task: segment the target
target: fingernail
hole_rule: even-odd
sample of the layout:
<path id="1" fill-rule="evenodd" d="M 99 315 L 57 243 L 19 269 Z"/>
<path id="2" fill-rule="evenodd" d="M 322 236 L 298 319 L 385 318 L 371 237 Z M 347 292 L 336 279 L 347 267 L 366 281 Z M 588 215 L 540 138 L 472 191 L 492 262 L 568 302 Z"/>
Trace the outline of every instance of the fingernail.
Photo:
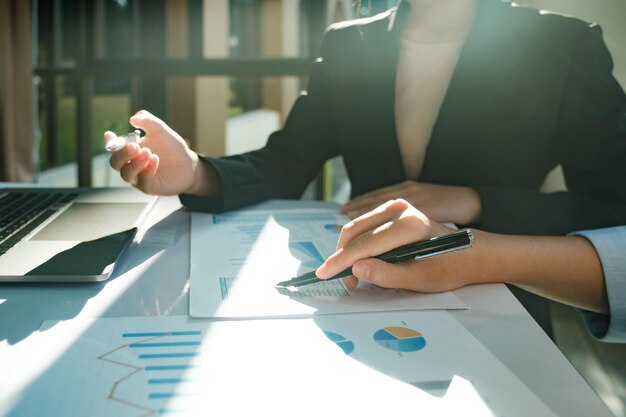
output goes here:
<path id="1" fill-rule="evenodd" d="M 354 275 L 358 278 L 367 279 L 365 280 L 369 279 L 371 268 L 371 266 L 365 262 L 359 262 L 353 266 L 353 275 Z"/>

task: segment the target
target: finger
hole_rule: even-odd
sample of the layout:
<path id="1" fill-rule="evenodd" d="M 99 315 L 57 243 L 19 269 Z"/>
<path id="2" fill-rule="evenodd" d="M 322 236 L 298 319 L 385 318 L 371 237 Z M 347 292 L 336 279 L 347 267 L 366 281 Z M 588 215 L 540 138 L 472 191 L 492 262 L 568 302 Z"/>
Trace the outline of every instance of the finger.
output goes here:
<path id="1" fill-rule="evenodd" d="M 146 163 L 141 171 L 137 174 L 136 185 L 137 188 L 149 194 L 157 194 L 156 190 L 155 190 L 153 185 L 154 181 L 153 180 L 159 165 L 159 158 L 157 154 L 152 154 Z"/>
<path id="2" fill-rule="evenodd" d="M 375 191 L 352 199 L 342 206 L 340 210 L 344 213 L 355 210 L 365 205 L 371 204 L 375 201 L 379 201 L 384 198 L 391 193 L 385 190 L 377 190 Z"/>
<path id="3" fill-rule="evenodd" d="M 378 197 L 382 195 L 388 194 L 390 192 L 395 192 L 404 188 L 411 182 L 409 180 L 404 182 L 398 183 L 393 185 L 380 188 L 374 190 L 356 197 L 351 200 L 352 201 L 358 202 L 364 199 L 374 197 Z"/>
<path id="4" fill-rule="evenodd" d="M 129 143 L 120 150 L 118 151 L 112 152 L 109 161 L 111 167 L 117 171 L 119 171 L 133 159 L 137 157 L 141 148 L 138 143 Z"/>
<path id="5" fill-rule="evenodd" d="M 140 110 L 134 115 L 130 119 L 130 124 L 135 127 L 142 129 L 147 135 L 156 133 L 162 130 L 167 126 L 162 120 L 145 110 Z"/>
<path id="6" fill-rule="evenodd" d="M 160 161 L 160 159 L 158 155 L 154 154 L 152 154 L 148 163 L 149 166 L 146 166 L 146 168 L 149 172 L 152 175 L 156 174 Z"/>
<path id="7" fill-rule="evenodd" d="M 359 260 L 353 267 L 353 273 L 356 278 L 383 288 L 399 288 L 417 290 L 424 288 L 419 279 L 420 275 L 417 270 L 420 266 L 414 261 L 409 261 L 396 264 L 389 263 L 376 259 Z"/>
<path id="8" fill-rule="evenodd" d="M 352 265 L 358 260 L 373 257 L 408 243 L 430 237 L 432 226 L 430 220 L 404 200 L 398 199 L 387 203 L 344 226 L 338 244 L 338 250 L 325 261 L 318 269 L 316 273 L 319 278 L 328 278 Z"/>
<path id="9" fill-rule="evenodd" d="M 371 211 L 372 211 L 389 200 L 380 200 L 369 205 L 363 206 L 356 209 L 350 210 L 346 213 L 346 216 L 352 220 L 353 220 Z"/>
<path id="10" fill-rule="evenodd" d="M 131 160 L 120 170 L 120 174 L 123 180 L 132 185 L 138 185 L 138 177 L 139 173 L 143 171 L 151 158 L 150 159 L 151 151 L 147 148 L 142 148 L 135 157 Z"/>
<path id="11" fill-rule="evenodd" d="M 378 203 L 379 204 L 385 201 L 397 198 L 401 194 L 401 190 L 409 186 L 410 182 L 406 181 L 401 183 L 375 190 L 352 199 L 343 206 L 340 210 L 344 214 L 350 211 L 361 209 L 364 206 L 370 205 Z"/>
<path id="12" fill-rule="evenodd" d="M 337 244 L 337 248 L 341 248 L 357 236 L 375 228 L 390 221 L 396 217 L 401 213 L 408 208 L 408 203 L 403 200 L 393 200 L 387 202 L 364 214 L 348 223 L 342 228 L 339 239 Z"/>
<path id="13" fill-rule="evenodd" d="M 353 210 L 361 205 L 363 201 L 374 199 L 377 199 L 381 192 L 384 192 L 385 189 L 379 189 L 353 198 L 342 206 L 339 210 L 344 214 L 351 210 Z"/>
<path id="14" fill-rule="evenodd" d="M 110 131 L 105 131 L 104 134 L 104 138 L 105 144 L 112 140 L 116 139 L 117 137 L 117 136 L 114 132 Z"/>
<path id="15" fill-rule="evenodd" d="M 150 176 L 152 176 L 157 173 L 156 172 L 158 168 L 159 164 L 159 159 L 158 155 L 154 154 L 150 154 L 150 155 L 139 175 L 140 177 L 146 174 Z"/>
<path id="16" fill-rule="evenodd" d="M 396 244 L 397 238 L 388 234 L 374 234 L 371 230 L 358 236 L 345 246 L 326 259 L 324 263 L 317 269 L 316 274 L 319 278 L 326 279 L 331 277 L 351 266 L 358 260 L 369 258 L 380 254 L 400 245 Z"/>
<path id="17" fill-rule="evenodd" d="M 349 202 L 341 208 L 341 213 L 353 218 L 369 210 L 373 207 L 375 207 L 388 201 L 400 197 L 399 193 L 395 192 L 390 192 L 375 196 L 371 196 L 365 199 L 363 199 L 357 202 L 353 201 Z"/>
<path id="18" fill-rule="evenodd" d="M 358 279 L 352 275 L 351 276 L 345 277 L 344 276 L 343 281 L 346 287 L 351 290 L 356 288 L 358 283 Z"/>

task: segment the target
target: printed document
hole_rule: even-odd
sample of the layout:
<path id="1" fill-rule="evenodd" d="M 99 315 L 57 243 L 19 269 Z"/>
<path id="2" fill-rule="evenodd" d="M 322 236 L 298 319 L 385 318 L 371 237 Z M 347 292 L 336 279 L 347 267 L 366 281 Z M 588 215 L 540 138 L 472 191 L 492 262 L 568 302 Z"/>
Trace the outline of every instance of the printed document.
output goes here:
<path id="1" fill-rule="evenodd" d="M 334 208 L 326 209 L 244 210 L 216 215 L 192 212 L 190 262 L 190 314 L 194 317 L 231 318 L 306 317 L 315 314 L 327 314 L 382 311 L 437 309 L 467 309 L 466 304 L 450 292 L 437 294 L 419 294 L 411 291 L 382 288 L 361 282 L 355 290 L 347 289 L 341 278 L 291 289 L 275 288 L 275 284 L 303 273 L 317 269 L 335 250 L 341 227 L 349 220 Z"/>
<path id="2" fill-rule="evenodd" d="M 433 416 L 466 416 L 553 417 L 551 410 L 524 384 L 446 311 L 421 311 L 348 315 L 329 315 L 297 320 L 206 321 L 179 316 L 147 317 L 126 317 L 46 323 L 12 363 L 11 390 L 0 390 L 0 416 L 127 417 L 167 415 L 186 416 L 237 416 L 408 415 Z"/>

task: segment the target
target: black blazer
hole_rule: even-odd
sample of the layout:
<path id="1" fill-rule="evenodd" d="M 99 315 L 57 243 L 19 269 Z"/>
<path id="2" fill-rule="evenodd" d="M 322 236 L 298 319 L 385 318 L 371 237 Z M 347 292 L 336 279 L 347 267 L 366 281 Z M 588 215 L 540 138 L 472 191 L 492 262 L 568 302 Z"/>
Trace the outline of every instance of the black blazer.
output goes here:
<path id="1" fill-rule="evenodd" d="M 494 232 L 536 234 L 563 234 L 576 230 L 626 224 L 626 96 L 612 75 L 612 61 L 598 26 L 558 15 L 541 15 L 534 9 L 517 7 L 495 0 L 482 0 L 475 23 L 462 50 L 425 155 L 420 182 L 474 187 L 482 199 L 482 221 L 474 226 Z M 234 209 L 271 198 L 298 198 L 326 160 L 342 154 L 355 196 L 406 180 L 396 135 L 394 109 L 395 82 L 400 30 L 405 5 L 371 18 L 331 25 L 323 40 L 319 57 L 311 68 L 308 90 L 298 98 L 282 130 L 272 133 L 264 149 L 221 159 L 205 158 L 219 172 L 224 192 L 219 198 L 180 197 L 192 209 L 216 212 Z M 538 191 L 548 172 L 561 163 L 569 191 L 547 194 Z"/>

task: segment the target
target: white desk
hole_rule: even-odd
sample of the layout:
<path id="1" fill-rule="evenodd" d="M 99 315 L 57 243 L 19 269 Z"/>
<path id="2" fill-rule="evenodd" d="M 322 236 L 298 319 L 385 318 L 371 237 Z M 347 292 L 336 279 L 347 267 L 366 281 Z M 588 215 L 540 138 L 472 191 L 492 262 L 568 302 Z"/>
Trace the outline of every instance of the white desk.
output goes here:
<path id="1" fill-rule="evenodd" d="M 0 378 L 2 375 L 2 359 L 19 350 L 21 343 L 38 330 L 43 320 L 70 320 L 76 318 L 88 318 L 136 316 L 183 315 L 188 313 L 189 237 L 189 213 L 181 209 L 177 197 L 166 197 L 159 200 L 147 220 L 150 227 L 140 245 L 127 252 L 110 280 L 104 283 L 77 285 L 61 284 L 57 285 L 39 284 L 32 285 L 0 284 Z M 610 412 L 551 341 L 544 334 L 504 285 L 482 285 L 459 289 L 454 293 L 471 306 L 471 310 L 455 311 L 450 313 L 557 414 L 563 416 L 611 416 Z"/>

